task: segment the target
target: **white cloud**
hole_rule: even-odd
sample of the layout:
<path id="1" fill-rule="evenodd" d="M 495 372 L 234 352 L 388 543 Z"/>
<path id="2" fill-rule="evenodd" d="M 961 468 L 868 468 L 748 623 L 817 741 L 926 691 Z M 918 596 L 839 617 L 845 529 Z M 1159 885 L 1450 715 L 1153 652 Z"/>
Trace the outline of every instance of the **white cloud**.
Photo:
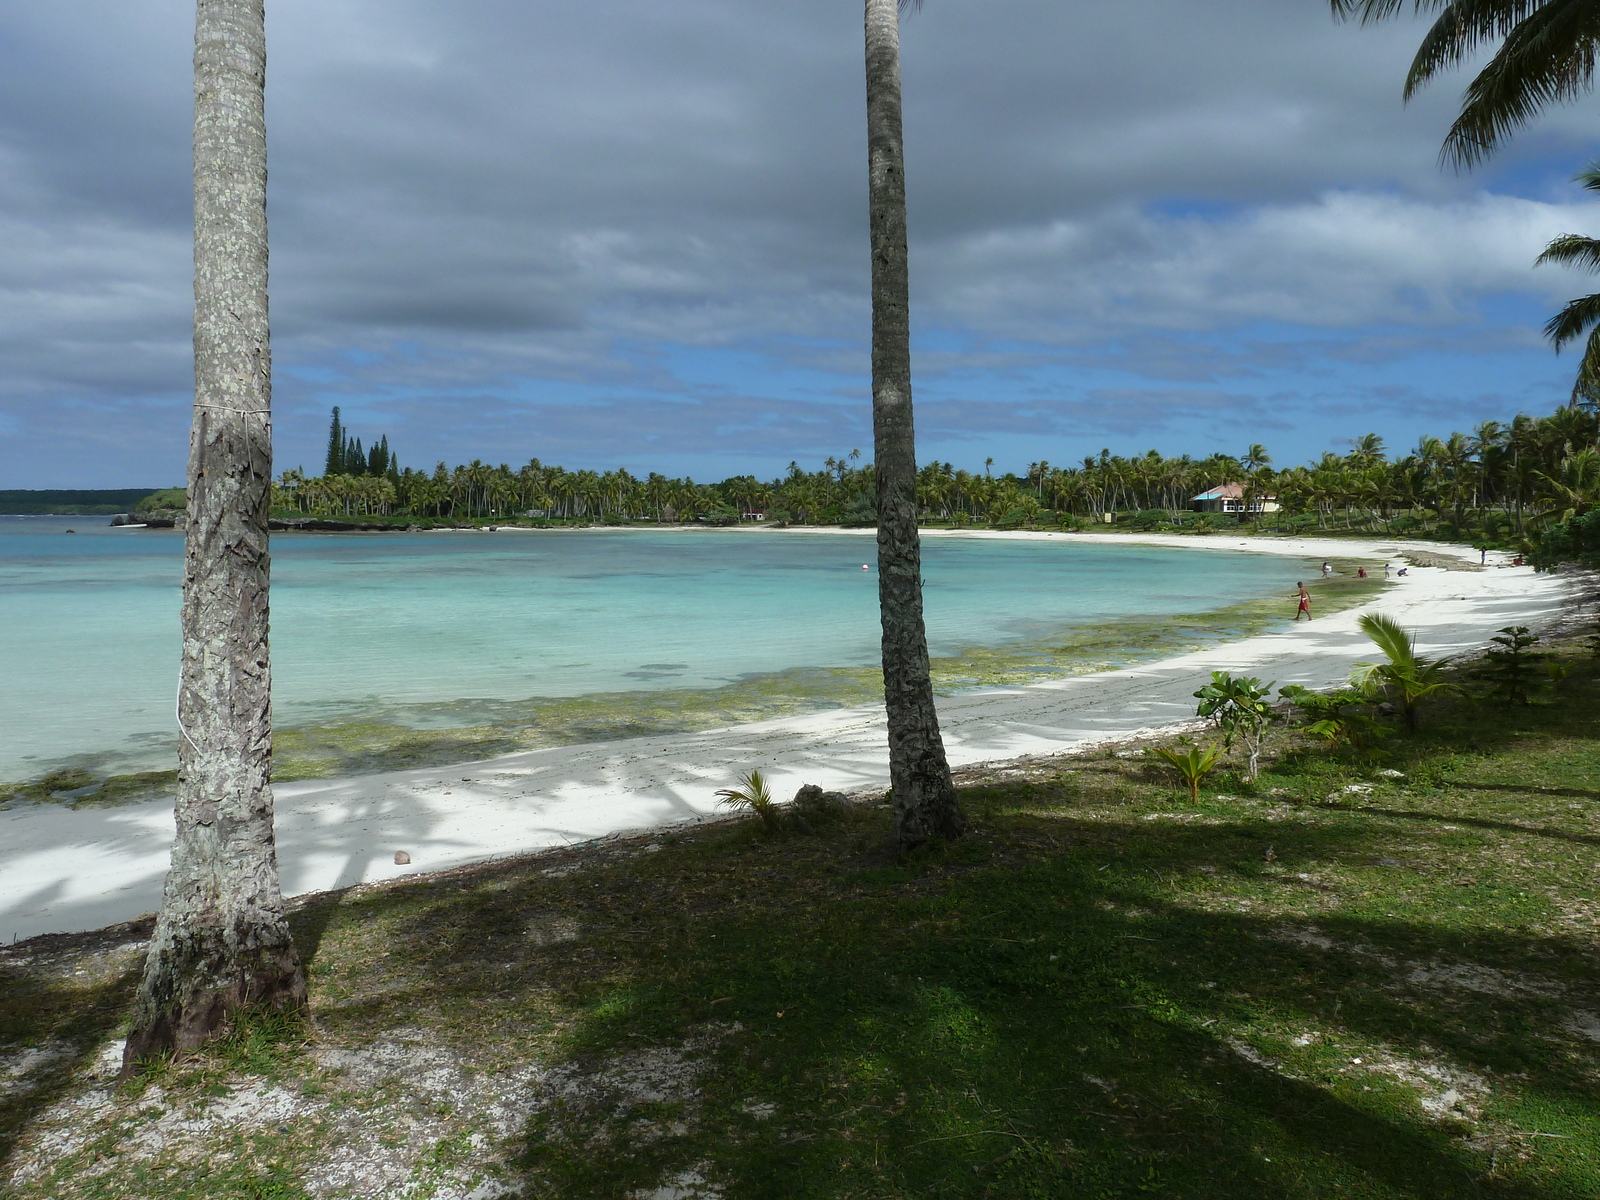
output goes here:
<path id="1" fill-rule="evenodd" d="M 1534 259 L 1552 237 L 1600 225 L 1600 210 L 1595 205 L 1554 203 L 1486 193 L 1464 200 L 1432 201 L 1392 194 L 1334 191 L 1303 203 L 1261 206 L 1218 215 L 1173 216 L 1124 209 L 1032 227 L 986 231 L 931 248 L 918 262 L 924 297 L 950 320 L 1001 335 L 1049 341 L 1091 341 L 1139 329 L 1215 330 L 1244 322 L 1279 322 L 1320 328 L 1478 321 L 1481 301 L 1510 292 L 1531 294 L 1552 302 L 1584 286 L 1583 277 L 1555 267 L 1532 268 Z"/>

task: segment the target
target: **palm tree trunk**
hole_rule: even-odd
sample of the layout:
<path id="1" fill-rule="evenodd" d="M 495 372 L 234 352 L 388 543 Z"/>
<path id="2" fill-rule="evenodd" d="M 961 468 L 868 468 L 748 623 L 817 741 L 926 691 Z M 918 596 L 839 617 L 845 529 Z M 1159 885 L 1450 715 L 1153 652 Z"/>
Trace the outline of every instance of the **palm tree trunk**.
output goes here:
<path id="1" fill-rule="evenodd" d="M 268 506 L 271 469 L 264 87 L 265 51 L 263 0 L 198 0 L 195 47 L 195 405 L 190 438 L 182 667 L 178 712 L 181 733 L 175 843 L 161 910 L 149 950 L 124 1055 L 124 1073 L 160 1050 L 191 1051 L 217 1032 L 232 1012 L 246 1005 L 304 1006 L 307 987 L 284 916 L 274 845 L 268 638 Z"/>
<path id="2" fill-rule="evenodd" d="M 962 834 L 966 828 L 948 767 L 935 709 L 922 606 L 909 338 L 908 267 L 896 0 L 865 0 L 865 29 L 872 293 L 872 378 L 878 525 L 877 535 L 883 666 L 896 837 L 902 849 Z"/>

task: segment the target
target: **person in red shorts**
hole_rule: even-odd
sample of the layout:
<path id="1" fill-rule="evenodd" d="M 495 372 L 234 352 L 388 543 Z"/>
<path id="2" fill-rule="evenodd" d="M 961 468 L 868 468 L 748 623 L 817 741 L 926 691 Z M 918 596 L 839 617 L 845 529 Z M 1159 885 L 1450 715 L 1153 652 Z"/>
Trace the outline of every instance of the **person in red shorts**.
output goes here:
<path id="1" fill-rule="evenodd" d="M 1309 621 L 1312 617 L 1310 608 L 1311 598 L 1303 582 L 1298 582 L 1297 586 L 1298 590 L 1298 609 L 1295 619 L 1297 623 L 1302 615 Z"/>

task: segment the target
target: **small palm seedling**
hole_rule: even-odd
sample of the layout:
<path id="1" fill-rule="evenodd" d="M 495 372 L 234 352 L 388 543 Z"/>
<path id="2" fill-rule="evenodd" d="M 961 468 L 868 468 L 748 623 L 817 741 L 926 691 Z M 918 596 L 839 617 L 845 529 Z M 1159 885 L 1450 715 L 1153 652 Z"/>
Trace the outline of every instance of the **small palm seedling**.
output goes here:
<path id="1" fill-rule="evenodd" d="M 720 804 L 737 811 L 754 812 L 759 818 L 767 832 L 777 832 L 780 828 L 779 813 L 765 778 L 759 770 L 751 770 L 740 777 L 740 787 L 719 790 L 716 795 Z"/>
<path id="2" fill-rule="evenodd" d="M 1408 731 L 1415 733 L 1418 727 L 1418 706 L 1423 699 L 1436 693 L 1462 690 L 1458 685 L 1445 679 L 1443 674 L 1450 659 L 1429 660 L 1416 654 L 1414 639 L 1394 619 L 1382 614 L 1366 614 L 1360 618 L 1359 625 L 1385 655 L 1387 662 L 1378 664 L 1360 664 L 1351 679 L 1352 685 L 1369 691 L 1387 693 L 1398 705 Z"/>
<path id="3" fill-rule="evenodd" d="M 1158 748 L 1147 749 L 1147 754 L 1160 760 L 1175 769 L 1189 790 L 1191 802 L 1198 804 L 1200 783 L 1217 767 L 1222 751 L 1222 745 L 1203 747 L 1190 743 L 1180 742 L 1178 749 Z"/>

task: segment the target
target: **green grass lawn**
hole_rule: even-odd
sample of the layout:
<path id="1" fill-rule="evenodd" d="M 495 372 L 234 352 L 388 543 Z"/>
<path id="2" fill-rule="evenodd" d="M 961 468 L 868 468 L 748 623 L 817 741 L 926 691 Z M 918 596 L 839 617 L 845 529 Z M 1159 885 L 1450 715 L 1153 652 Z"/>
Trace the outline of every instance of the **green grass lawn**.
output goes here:
<path id="1" fill-rule="evenodd" d="M 138 930 L 21 944 L 1 959 L 0 1128 L 13 1197 L 867 1197 L 1600 1197 L 1600 742 L 1600 668 L 1569 647 L 1570 676 L 1527 708 L 1446 700 L 1426 712 L 1422 736 L 1333 753 L 1286 733 L 1256 784 L 1223 773 L 1192 807 L 1169 773 L 1131 750 L 1026 762 L 963 782 L 972 838 L 901 862 L 883 852 L 889 813 L 867 802 L 811 835 L 766 839 L 750 821 L 585 848 L 314 899 L 294 915 L 312 976 L 313 1024 L 254 1020 L 204 1058 L 117 1089 L 97 1061 L 123 1016 L 136 968 Z"/>

